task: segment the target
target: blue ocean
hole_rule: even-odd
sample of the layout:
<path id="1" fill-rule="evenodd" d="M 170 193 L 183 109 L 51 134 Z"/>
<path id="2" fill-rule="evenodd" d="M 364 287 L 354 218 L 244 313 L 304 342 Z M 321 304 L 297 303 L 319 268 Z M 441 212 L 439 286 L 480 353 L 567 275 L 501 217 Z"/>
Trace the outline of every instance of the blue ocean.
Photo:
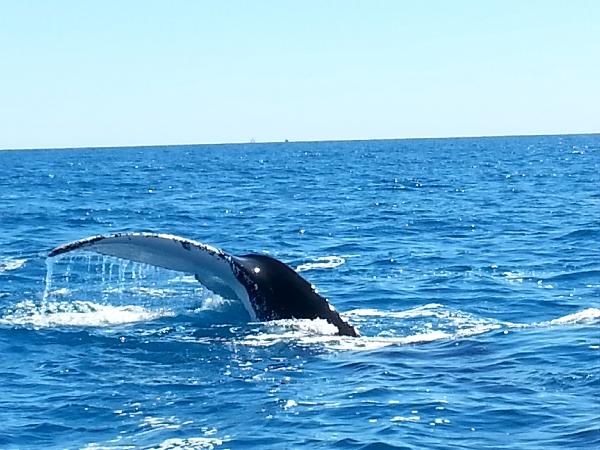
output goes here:
<path id="1" fill-rule="evenodd" d="M 600 135 L 320 142 L 12 151 L 0 151 L 0 449 L 587 449 L 600 448 Z M 264 253 L 284 261 L 315 286 L 362 333 L 359 338 L 337 336 L 324 320 L 251 321 L 243 307 L 208 290 L 188 274 L 82 251 L 47 260 L 51 248 L 88 236 L 136 231 L 174 234 L 215 246 L 233 254 Z"/>

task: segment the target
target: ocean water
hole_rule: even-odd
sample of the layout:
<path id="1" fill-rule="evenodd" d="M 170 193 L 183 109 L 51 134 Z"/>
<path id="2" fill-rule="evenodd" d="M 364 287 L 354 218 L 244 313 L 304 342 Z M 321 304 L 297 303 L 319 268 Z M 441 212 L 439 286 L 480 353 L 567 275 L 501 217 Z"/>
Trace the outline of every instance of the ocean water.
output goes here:
<path id="1" fill-rule="evenodd" d="M 2 449 L 582 449 L 600 448 L 600 135 L 585 135 L 166 147 L 6 151 L 0 153 L 0 445 Z M 336 337 L 324 321 L 292 320 L 252 324 L 239 304 L 206 291 L 192 276 L 82 252 L 47 262 L 47 251 L 60 244 L 87 236 L 125 231 L 169 232 L 216 246 L 234 254 L 263 252 L 284 260 L 310 281 L 363 333 L 361 338 Z"/>

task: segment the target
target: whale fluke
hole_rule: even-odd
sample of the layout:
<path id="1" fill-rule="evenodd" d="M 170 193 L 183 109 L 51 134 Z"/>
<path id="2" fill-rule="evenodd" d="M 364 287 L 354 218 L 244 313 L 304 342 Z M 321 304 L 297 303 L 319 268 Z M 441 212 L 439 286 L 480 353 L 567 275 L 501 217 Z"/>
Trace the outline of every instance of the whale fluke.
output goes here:
<path id="1" fill-rule="evenodd" d="M 53 249 L 48 256 L 53 257 L 76 250 L 84 250 L 182 272 L 193 274 L 199 282 L 215 293 L 225 298 L 241 300 L 252 320 L 266 321 L 281 319 L 312 319 L 321 318 L 336 326 L 342 336 L 359 336 L 357 330 L 342 318 L 332 305 L 316 291 L 312 285 L 286 264 L 270 256 L 255 254 L 234 256 L 212 246 L 174 235 L 150 233 L 122 233 L 120 234 L 94 236 L 64 244 Z"/>

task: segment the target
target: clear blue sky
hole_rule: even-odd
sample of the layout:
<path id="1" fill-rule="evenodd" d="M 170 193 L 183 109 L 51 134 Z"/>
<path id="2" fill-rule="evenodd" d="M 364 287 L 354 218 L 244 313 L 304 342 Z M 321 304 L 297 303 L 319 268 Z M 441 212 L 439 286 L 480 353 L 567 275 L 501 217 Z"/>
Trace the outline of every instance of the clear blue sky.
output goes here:
<path id="1" fill-rule="evenodd" d="M 567 0 L 561 1 L 506 0 L 388 1 L 307 1 L 133 1 L 52 1 L 0 0 L 0 148 L 65 147 L 202 143 L 292 140 L 358 139 L 451 136 L 600 132 L 600 1 Z"/>

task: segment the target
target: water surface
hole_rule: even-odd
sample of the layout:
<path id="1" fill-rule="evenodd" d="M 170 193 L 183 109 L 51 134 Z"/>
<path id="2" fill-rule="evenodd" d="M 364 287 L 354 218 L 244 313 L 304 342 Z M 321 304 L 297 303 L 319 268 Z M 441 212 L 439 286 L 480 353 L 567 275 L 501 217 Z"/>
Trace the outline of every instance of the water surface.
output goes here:
<path id="1" fill-rule="evenodd" d="M 3 387 L 0 409 L 0 447 L 10 449 L 186 449 L 190 448 L 489 449 L 587 449 L 600 447 L 600 135 L 485 138 L 18 151 L 0 152 L 0 381 Z M 56 245 L 91 235 L 127 231 L 150 231 L 177 234 L 223 248 L 232 253 L 264 252 L 287 262 L 309 280 L 364 334 L 360 339 L 333 337 L 331 327 L 320 321 L 249 322 L 240 304 L 213 295 L 188 275 L 83 253 L 48 263 L 45 255 Z"/>

